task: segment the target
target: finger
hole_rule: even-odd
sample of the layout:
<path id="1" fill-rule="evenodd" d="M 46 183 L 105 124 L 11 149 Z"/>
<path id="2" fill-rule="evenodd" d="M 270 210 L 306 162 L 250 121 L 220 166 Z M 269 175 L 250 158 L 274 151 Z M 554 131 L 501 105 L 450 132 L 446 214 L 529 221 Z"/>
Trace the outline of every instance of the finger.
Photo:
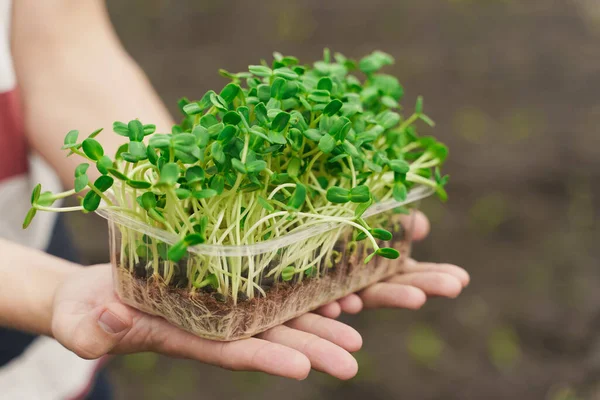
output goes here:
<path id="1" fill-rule="evenodd" d="M 450 264 L 438 263 L 418 262 L 412 259 L 408 259 L 405 264 L 403 268 L 403 272 L 409 273 L 414 272 L 439 272 L 446 273 L 452 275 L 458 279 L 461 283 L 464 288 L 469 284 L 470 280 L 470 276 L 463 268 Z"/>
<path id="2" fill-rule="evenodd" d="M 411 213 L 408 215 L 401 215 L 400 220 L 405 229 L 412 231 L 412 239 L 416 241 L 423 240 L 429 234 L 430 230 L 430 223 L 428 219 L 425 214 L 420 211 L 416 210 L 411 210 Z"/>
<path id="3" fill-rule="evenodd" d="M 386 281 L 388 282 L 413 286 L 419 288 L 429 296 L 438 296 L 454 298 L 458 296 L 461 292 L 463 287 L 458 278 L 450 274 L 442 272 L 417 272 L 413 273 L 394 275 Z"/>
<path id="4" fill-rule="evenodd" d="M 315 335 L 332 343 L 337 345 L 350 352 L 358 351 L 362 346 L 362 338 L 358 332 L 353 328 L 341 322 L 335 320 L 311 313 L 307 313 L 286 323 L 286 325 L 292 328 Z"/>
<path id="5" fill-rule="evenodd" d="M 218 366 L 231 370 L 260 371 L 268 374 L 301 380 L 305 379 L 310 372 L 311 364 L 307 357 L 298 351 L 283 345 L 256 338 L 251 338 L 228 342 L 220 342 L 203 339 L 174 327 L 162 319 L 152 317 L 154 326 L 149 350 L 156 351 L 170 356 L 197 360 L 201 362 Z"/>
<path id="6" fill-rule="evenodd" d="M 303 353 L 310 361 L 312 368 L 326 373 L 339 379 L 346 380 L 355 376 L 358 370 L 358 366 L 356 360 L 345 350 L 329 341 L 321 338 L 316 335 L 294 329 L 284 325 L 280 325 L 265 332 L 259 335 L 263 339 L 295 349 Z"/>
<path id="7" fill-rule="evenodd" d="M 363 308 L 363 303 L 360 297 L 356 294 L 351 294 L 339 300 L 338 301 L 342 311 L 349 314 L 356 314 L 360 312 Z"/>
<path id="8" fill-rule="evenodd" d="M 315 310 L 315 314 L 316 313 L 325 317 L 334 319 L 340 316 L 342 310 L 339 303 L 335 301 L 322 306 Z"/>
<path id="9" fill-rule="evenodd" d="M 81 357 L 87 359 L 96 359 L 105 355 L 115 348 L 131 329 L 133 323 L 130 309 L 123 304 L 115 302 L 104 306 L 93 309 L 86 313 L 78 313 L 73 309 L 69 309 L 69 304 L 60 306 L 54 311 L 52 328 L 54 337 L 61 343 Z"/>
<path id="10" fill-rule="evenodd" d="M 385 282 L 380 282 L 370 286 L 359 293 L 366 308 L 397 308 L 418 309 L 423 306 L 426 300 L 426 295 L 421 289 L 411 286 Z"/>

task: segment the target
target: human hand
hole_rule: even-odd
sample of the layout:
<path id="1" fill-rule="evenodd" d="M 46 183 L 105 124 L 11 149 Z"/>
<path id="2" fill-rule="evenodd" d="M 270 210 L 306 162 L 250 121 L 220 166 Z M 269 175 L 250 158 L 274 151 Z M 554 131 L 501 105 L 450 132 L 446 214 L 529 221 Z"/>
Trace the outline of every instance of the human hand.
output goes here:
<path id="1" fill-rule="evenodd" d="M 175 357 L 192 359 L 233 370 L 252 370 L 297 379 L 305 379 L 312 368 L 329 374 L 340 379 L 348 379 L 354 376 L 359 368 L 350 353 L 359 350 L 362 344 L 362 338 L 354 329 L 340 322 L 312 313 L 308 313 L 267 331 L 255 337 L 231 342 L 220 342 L 199 338 L 172 325 L 162 318 L 143 313 L 121 303 L 114 292 L 110 265 L 99 265 L 80 269 L 65 278 L 56 291 L 53 303 L 52 334 L 60 343 L 83 358 L 94 359 L 109 353 L 120 354 L 152 351 Z"/>
<path id="2" fill-rule="evenodd" d="M 468 273 L 462 268 L 449 264 L 418 262 L 412 259 L 408 259 L 402 271 L 383 281 L 376 283 L 357 293 L 352 294 L 323 306 L 315 312 L 330 318 L 336 318 L 343 312 L 353 314 L 359 313 L 363 308 L 395 308 L 418 309 L 424 305 L 428 297 L 447 297 L 456 298 L 469 283 L 470 278 Z M 420 212 L 415 212 L 412 233 L 413 240 L 418 241 L 424 239 L 429 233 L 430 225 L 426 216 Z M 403 222 L 405 226 L 409 225 L 411 218 L 407 215 Z"/>

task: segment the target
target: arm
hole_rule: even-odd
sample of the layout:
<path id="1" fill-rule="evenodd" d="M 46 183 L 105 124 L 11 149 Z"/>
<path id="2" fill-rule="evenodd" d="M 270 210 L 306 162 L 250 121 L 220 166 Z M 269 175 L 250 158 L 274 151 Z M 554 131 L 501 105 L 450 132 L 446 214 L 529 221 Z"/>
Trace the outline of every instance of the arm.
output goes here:
<path id="1" fill-rule="evenodd" d="M 64 151 L 60 149 L 65 134 L 72 129 L 78 129 L 84 136 L 101 127 L 111 131 L 113 121 L 139 118 L 142 122 L 156 124 L 159 130 L 169 131 L 173 121 L 143 72 L 124 50 L 112 28 L 104 2 L 100 0 L 56 0 L 50 1 L 28 0 L 15 0 L 13 14 L 12 45 L 15 67 L 24 105 L 26 133 L 32 147 L 40 153 L 58 173 L 64 185 L 69 188 L 73 183 L 73 171 L 80 161 L 75 157 L 66 158 Z M 121 143 L 118 136 L 110 134 L 101 134 L 103 146 L 108 154 L 113 154 Z M 89 174 L 96 172 L 94 168 L 90 168 Z"/>
<path id="2" fill-rule="evenodd" d="M 2 254 L 2 261 L 0 265 L 0 310 L 0 326 L 7 326 L 17 329 L 39 334 L 51 335 L 52 306 L 54 295 L 58 286 L 68 275 L 78 270 L 77 266 L 71 263 L 45 254 L 39 251 L 23 247 L 0 239 L 0 254 Z"/>

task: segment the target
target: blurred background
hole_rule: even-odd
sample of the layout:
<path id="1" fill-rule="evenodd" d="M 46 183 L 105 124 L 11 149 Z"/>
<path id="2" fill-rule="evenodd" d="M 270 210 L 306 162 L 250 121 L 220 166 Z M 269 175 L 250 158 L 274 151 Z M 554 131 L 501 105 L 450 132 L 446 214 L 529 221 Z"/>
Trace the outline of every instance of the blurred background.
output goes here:
<path id="1" fill-rule="evenodd" d="M 417 95 L 425 96 L 425 111 L 438 123 L 433 133 L 450 146 L 451 154 L 446 170 L 451 176 L 448 204 L 428 200 L 422 205 L 434 224 L 431 237 L 413 248 L 417 259 L 453 263 L 467 268 L 473 282 L 457 300 L 432 300 L 420 311 L 371 311 L 343 319 L 362 332 L 365 347 L 356 355 L 361 369 L 356 379 L 344 383 L 315 372 L 303 384 L 253 373 L 233 373 L 196 363 L 146 354 L 116 358 L 108 367 L 120 399 L 326 399 L 549 399 L 553 400 L 600 399 L 600 131 L 600 4 L 595 0 L 407 0 L 229 0 L 109 0 L 108 4 L 115 27 L 129 53 L 138 61 L 174 114 L 178 97 L 198 98 L 208 89 L 221 87 L 226 82 L 216 74 L 219 67 L 238 72 L 277 51 L 311 62 L 321 57 L 324 46 L 356 59 L 378 48 L 395 56 L 397 63 L 386 71 L 399 77 L 405 88 L 404 105 L 411 110 Z M 87 237 L 78 236 L 78 245 L 89 264 L 108 261 L 104 221 L 69 214 L 72 228 L 94 227 Z"/>

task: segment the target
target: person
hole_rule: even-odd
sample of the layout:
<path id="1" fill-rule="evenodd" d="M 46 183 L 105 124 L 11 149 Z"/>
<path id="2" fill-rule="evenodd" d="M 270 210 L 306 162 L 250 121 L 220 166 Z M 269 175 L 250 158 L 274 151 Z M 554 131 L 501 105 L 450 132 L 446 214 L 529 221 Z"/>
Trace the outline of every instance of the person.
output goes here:
<path id="1" fill-rule="evenodd" d="M 162 130 L 169 130 L 173 120 L 141 69 L 124 50 L 112 28 L 104 2 L 100 0 L 77 1 L 73 0 L 0 0 L 0 238 L 0 327 L 0 380 L 3 397 L 47 399 L 60 398 L 109 398 L 110 394 L 104 381 L 93 382 L 107 355 L 152 351 L 175 357 L 187 358 L 233 370 L 253 370 L 295 379 L 305 379 L 312 368 L 342 379 L 349 379 L 357 373 L 357 365 L 350 353 L 361 348 L 362 338 L 353 328 L 336 320 L 340 313 L 357 313 L 364 308 L 385 307 L 416 309 L 422 306 L 428 296 L 456 297 L 469 282 L 469 275 L 461 268 L 446 264 L 419 263 L 410 259 L 405 272 L 301 316 L 252 338 L 231 342 L 216 342 L 196 337 L 169 324 L 163 319 L 142 313 L 121 303 L 113 292 L 110 265 L 83 267 L 77 264 L 61 220 L 50 214 L 39 215 L 27 231 L 21 229 L 22 219 L 29 206 L 29 194 L 36 181 L 41 181 L 46 190 L 72 185 L 74 168 L 79 161 L 60 150 L 65 132 L 73 128 L 86 132 L 119 120 L 138 119 L 154 123 Z M 418 213 L 413 233 L 414 239 L 424 239 L 430 226 L 425 215 Z M 101 140 L 107 152 L 114 152 L 120 143 L 115 135 L 105 135 Z"/>

